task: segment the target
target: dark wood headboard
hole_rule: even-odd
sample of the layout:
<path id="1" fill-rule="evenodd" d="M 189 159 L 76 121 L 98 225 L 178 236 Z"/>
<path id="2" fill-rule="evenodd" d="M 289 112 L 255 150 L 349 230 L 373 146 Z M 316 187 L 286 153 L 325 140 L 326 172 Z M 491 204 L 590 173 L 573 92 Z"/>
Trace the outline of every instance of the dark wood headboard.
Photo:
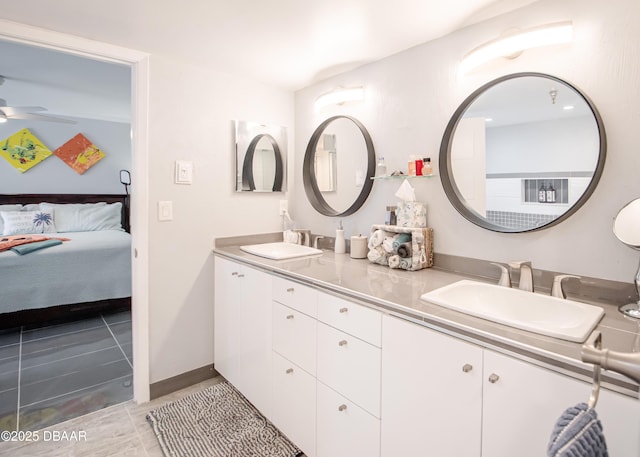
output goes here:
<path id="1" fill-rule="evenodd" d="M 129 195 L 119 194 L 0 194 L 0 205 L 7 204 L 37 204 L 42 202 L 62 204 L 75 203 L 96 203 L 100 202 L 113 203 L 119 202 L 122 203 L 122 226 L 128 232 L 130 232 L 129 215 Z"/>

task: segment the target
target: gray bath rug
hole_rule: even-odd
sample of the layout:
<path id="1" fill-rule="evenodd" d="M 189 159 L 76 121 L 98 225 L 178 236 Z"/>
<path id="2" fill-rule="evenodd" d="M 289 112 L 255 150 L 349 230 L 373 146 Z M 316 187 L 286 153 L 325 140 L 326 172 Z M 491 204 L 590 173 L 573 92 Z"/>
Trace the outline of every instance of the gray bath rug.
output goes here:
<path id="1" fill-rule="evenodd" d="M 302 452 L 292 443 L 231 385 L 225 381 L 176 401 L 168 403 L 148 413 L 147 418 L 155 433 L 165 456 L 172 457 L 290 457 L 302 456 Z"/>

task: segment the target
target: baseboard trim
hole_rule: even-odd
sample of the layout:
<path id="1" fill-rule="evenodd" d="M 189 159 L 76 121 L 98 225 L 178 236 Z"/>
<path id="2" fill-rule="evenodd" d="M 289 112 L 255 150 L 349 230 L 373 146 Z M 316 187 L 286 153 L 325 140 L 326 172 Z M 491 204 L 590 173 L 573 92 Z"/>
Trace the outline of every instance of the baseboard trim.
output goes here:
<path id="1" fill-rule="evenodd" d="M 167 379 L 150 384 L 150 400 L 154 399 L 193 385 L 219 375 L 216 371 L 213 365 L 208 365 L 195 369 Z"/>

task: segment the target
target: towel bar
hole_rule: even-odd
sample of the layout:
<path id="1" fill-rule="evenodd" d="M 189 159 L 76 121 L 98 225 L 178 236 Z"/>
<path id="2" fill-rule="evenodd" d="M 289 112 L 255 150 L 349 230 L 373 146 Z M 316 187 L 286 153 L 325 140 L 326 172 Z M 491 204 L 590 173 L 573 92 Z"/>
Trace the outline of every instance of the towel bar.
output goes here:
<path id="1" fill-rule="evenodd" d="M 601 349 L 602 341 L 602 336 L 600 331 L 594 331 L 583 346 L 581 354 L 583 362 L 594 364 L 595 366 L 619 373 L 639 383 L 640 383 L 640 353 L 627 353 L 612 351 L 608 349 Z"/>

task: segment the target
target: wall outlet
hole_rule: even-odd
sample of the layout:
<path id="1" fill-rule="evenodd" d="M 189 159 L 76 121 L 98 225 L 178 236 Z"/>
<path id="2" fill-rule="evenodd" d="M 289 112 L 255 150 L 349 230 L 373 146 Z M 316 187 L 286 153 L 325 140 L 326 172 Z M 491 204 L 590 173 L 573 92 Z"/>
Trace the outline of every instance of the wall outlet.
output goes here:
<path id="1" fill-rule="evenodd" d="M 288 200 L 280 200 L 279 203 L 279 215 L 283 215 L 287 213 L 288 213 Z"/>

